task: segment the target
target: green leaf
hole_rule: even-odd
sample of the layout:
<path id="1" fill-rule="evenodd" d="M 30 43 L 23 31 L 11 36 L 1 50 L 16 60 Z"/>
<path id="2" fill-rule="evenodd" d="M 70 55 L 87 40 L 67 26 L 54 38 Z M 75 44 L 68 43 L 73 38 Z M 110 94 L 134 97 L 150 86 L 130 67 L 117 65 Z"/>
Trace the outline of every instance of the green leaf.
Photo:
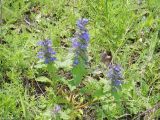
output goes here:
<path id="1" fill-rule="evenodd" d="M 70 116 L 66 114 L 68 113 L 64 112 L 61 111 L 60 113 L 60 117 L 65 120 L 71 119 L 70 118 Z"/>
<path id="2" fill-rule="evenodd" d="M 98 88 L 100 89 L 96 89 L 96 90 L 93 95 L 95 96 L 93 97 L 99 98 L 104 95 L 103 88 Z"/>
<path id="3" fill-rule="evenodd" d="M 59 68 L 64 68 L 68 70 L 70 70 L 72 68 L 73 60 L 72 59 L 74 54 L 72 53 L 68 53 L 68 55 L 66 55 L 64 60 L 62 61 L 55 61 L 55 63 L 58 69 Z"/>
<path id="4" fill-rule="evenodd" d="M 73 84 L 76 86 L 80 84 L 84 76 L 86 75 L 87 71 L 84 65 L 82 64 L 78 64 L 78 65 L 74 67 L 72 71 L 73 77 Z"/>
<path id="5" fill-rule="evenodd" d="M 44 76 L 42 76 L 35 79 L 35 80 L 39 82 L 50 83 L 52 83 L 52 81 L 46 77 Z"/>
<path id="6" fill-rule="evenodd" d="M 52 74 L 56 72 L 56 68 L 53 63 L 51 63 L 47 65 L 47 69 L 49 73 L 50 72 Z"/>
<path id="7" fill-rule="evenodd" d="M 33 67 L 38 68 L 42 68 L 47 66 L 44 64 L 38 64 Z"/>

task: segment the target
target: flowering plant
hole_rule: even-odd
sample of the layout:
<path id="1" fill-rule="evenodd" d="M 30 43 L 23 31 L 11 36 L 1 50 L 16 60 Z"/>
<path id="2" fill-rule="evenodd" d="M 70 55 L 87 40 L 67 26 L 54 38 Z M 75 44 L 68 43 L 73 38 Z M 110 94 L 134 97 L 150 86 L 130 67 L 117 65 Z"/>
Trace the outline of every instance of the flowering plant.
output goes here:
<path id="1" fill-rule="evenodd" d="M 72 42 L 72 46 L 74 49 L 75 56 L 74 59 L 73 65 L 76 65 L 80 63 L 81 62 L 85 63 L 86 65 L 87 61 L 87 49 L 90 37 L 88 31 L 85 27 L 87 25 L 88 21 L 88 19 L 82 18 L 83 19 L 79 19 L 77 22 L 77 30 L 74 36 L 71 40 Z"/>
<path id="2" fill-rule="evenodd" d="M 52 41 L 47 39 L 46 40 L 40 41 L 38 43 L 39 46 L 41 46 L 41 48 L 39 52 L 38 53 L 38 58 L 43 59 L 44 59 L 44 63 L 47 64 L 51 63 L 51 62 L 56 60 L 56 57 L 52 56 L 56 54 L 55 50 L 54 52 L 53 50 L 51 46 L 52 46 Z"/>

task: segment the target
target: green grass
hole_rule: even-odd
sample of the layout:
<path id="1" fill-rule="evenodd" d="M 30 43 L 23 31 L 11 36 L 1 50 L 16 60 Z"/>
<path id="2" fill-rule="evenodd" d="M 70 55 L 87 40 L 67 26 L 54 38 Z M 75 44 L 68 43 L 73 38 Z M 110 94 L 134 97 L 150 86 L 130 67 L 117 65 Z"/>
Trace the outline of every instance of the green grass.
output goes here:
<path id="1" fill-rule="evenodd" d="M 156 119 L 160 118 L 160 107 L 156 107 L 160 101 L 160 0 L 142 0 L 142 4 L 138 5 L 137 0 L 41 0 L 1 0 L 1 15 L 0 52 L 0 120 L 37 120 L 64 119 L 73 120 L 78 119 L 91 120 L 89 119 L 101 120 L 105 119 L 110 120 L 118 119 L 119 120 L 128 119 L 128 120 L 141 118 L 143 120 L 145 116 L 140 114 L 148 110 L 157 109 L 153 112 L 151 111 L 148 119 L 152 118 Z M 76 89 L 72 90 L 73 86 L 69 86 L 67 82 L 68 78 L 66 77 L 71 71 L 70 49 L 71 44 L 70 40 L 76 27 L 76 20 L 83 17 L 89 19 L 88 29 L 91 37 L 88 50 L 90 63 L 91 65 L 87 74 Z M 37 41 L 49 38 L 53 41 L 53 47 L 56 52 L 57 61 L 56 63 L 58 77 L 57 80 L 53 81 L 45 66 L 39 63 L 37 56 L 38 46 L 37 48 Z M 119 64 L 123 67 L 124 83 L 121 90 L 114 95 L 110 92 L 111 86 L 110 81 L 106 76 L 107 68 L 101 62 L 101 51 L 111 51 L 112 55 L 112 62 Z M 62 107 L 61 112 L 55 116 L 52 111 L 57 104 Z M 99 77 L 99 70 L 105 77 Z M 78 72 L 82 73 L 81 68 Z M 64 68 L 61 71 L 60 67 Z M 40 78 L 42 75 L 44 78 Z"/>

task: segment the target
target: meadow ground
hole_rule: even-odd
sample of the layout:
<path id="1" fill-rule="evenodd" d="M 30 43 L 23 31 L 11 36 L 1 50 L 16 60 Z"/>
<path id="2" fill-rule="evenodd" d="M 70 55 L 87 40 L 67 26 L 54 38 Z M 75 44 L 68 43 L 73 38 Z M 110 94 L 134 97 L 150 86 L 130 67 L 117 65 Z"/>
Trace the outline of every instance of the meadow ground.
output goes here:
<path id="1" fill-rule="evenodd" d="M 3 120 L 76 120 L 146 120 L 160 119 L 160 0 L 1 0 L 0 9 L 1 26 L 0 31 L 0 119 Z M 44 63 L 43 60 L 37 57 L 38 50 L 47 50 L 41 53 L 45 59 L 53 53 L 52 61 Z M 82 42 L 80 47 L 72 38 L 73 37 Z M 52 44 L 48 43 L 44 43 L 48 38 Z M 56 54 L 48 50 L 52 47 Z M 41 40 L 42 45 L 36 45 Z M 76 56 L 79 62 L 75 61 Z M 78 21 L 83 23 L 75 23 Z M 55 62 L 53 58 L 56 57 Z"/>

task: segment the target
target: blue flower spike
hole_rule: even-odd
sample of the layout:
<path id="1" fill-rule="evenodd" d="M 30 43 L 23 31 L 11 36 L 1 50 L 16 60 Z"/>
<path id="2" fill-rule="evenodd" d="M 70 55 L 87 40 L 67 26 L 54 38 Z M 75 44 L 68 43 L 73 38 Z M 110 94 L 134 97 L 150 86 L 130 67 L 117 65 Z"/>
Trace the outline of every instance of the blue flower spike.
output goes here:
<path id="1" fill-rule="evenodd" d="M 110 65 L 109 70 L 107 74 L 108 78 L 111 80 L 113 85 L 115 86 L 119 86 L 123 84 L 122 78 L 123 80 L 122 73 L 122 69 L 120 65 Z"/>
<path id="2" fill-rule="evenodd" d="M 41 46 L 41 48 L 39 52 L 38 53 L 38 58 L 43 59 L 45 64 L 48 64 L 56 60 L 56 57 L 54 56 L 56 53 L 57 52 L 53 51 L 52 46 L 52 41 L 47 39 L 46 40 L 40 41 L 38 43 L 39 46 Z"/>
<path id="3" fill-rule="evenodd" d="M 80 59 L 83 59 L 83 62 L 86 63 L 87 63 L 87 49 L 90 38 L 88 31 L 86 28 L 86 26 L 89 21 L 89 20 L 85 18 L 80 18 L 82 19 L 77 20 L 76 24 L 77 26 L 77 30 L 74 36 L 71 40 L 72 42 L 72 46 L 74 49 L 75 54 L 74 61 L 73 66 L 74 64 L 74 66 L 79 64 L 80 63 Z"/>

